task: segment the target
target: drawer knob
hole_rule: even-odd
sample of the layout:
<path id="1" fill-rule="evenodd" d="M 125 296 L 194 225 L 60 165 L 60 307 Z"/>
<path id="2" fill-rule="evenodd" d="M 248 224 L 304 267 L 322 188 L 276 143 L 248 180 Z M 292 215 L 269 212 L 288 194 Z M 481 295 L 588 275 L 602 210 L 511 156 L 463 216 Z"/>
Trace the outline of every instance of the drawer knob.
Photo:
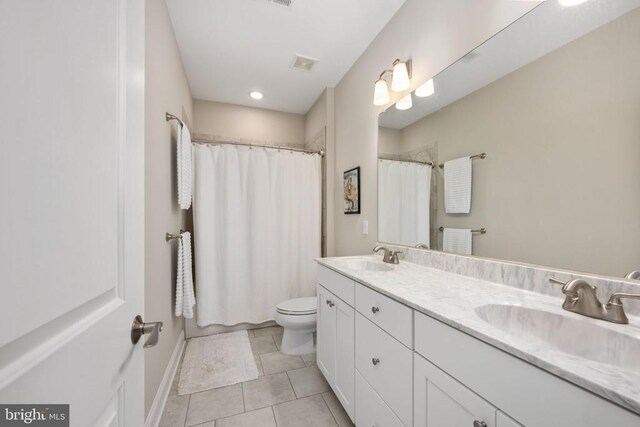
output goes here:
<path id="1" fill-rule="evenodd" d="M 372 313 L 375 314 L 380 311 L 379 307 L 373 306 L 371 309 Z"/>
<path id="2" fill-rule="evenodd" d="M 487 424 L 483 421 L 475 420 L 473 424 L 473 427 L 487 427 Z"/>
<path id="3" fill-rule="evenodd" d="M 378 365 L 380 362 L 379 358 L 372 358 L 372 362 L 374 366 Z"/>
<path id="4" fill-rule="evenodd" d="M 335 303 L 330 300 L 328 302 L 329 307 L 331 307 L 335 306 Z"/>
<path id="5" fill-rule="evenodd" d="M 326 304 L 329 305 L 330 304 L 330 300 L 328 299 L 326 299 Z"/>

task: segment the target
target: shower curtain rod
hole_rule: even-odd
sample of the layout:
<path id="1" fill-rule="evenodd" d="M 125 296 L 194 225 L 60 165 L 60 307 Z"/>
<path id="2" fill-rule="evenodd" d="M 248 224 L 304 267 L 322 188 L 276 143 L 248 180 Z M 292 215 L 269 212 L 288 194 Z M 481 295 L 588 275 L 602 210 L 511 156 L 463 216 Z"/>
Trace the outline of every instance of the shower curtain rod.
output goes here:
<path id="1" fill-rule="evenodd" d="M 396 161 L 410 163 L 423 164 L 428 165 L 433 167 L 435 162 L 431 161 L 427 161 L 407 160 L 403 160 L 395 158 L 382 156 L 380 156 L 377 158 L 383 160 Z"/>
<path id="2" fill-rule="evenodd" d="M 222 141 L 199 139 L 192 139 L 192 143 L 203 144 L 211 144 L 216 145 L 223 144 L 244 146 L 260 148 L 265 148 L 281 150 L 296 152 L 300 152 L 310 154 L 318 154 L 323 158 L 325 154 L 325 150 L 312 150 L 300 148 L 285 146 L 248 143 L 236 141 Z"/>

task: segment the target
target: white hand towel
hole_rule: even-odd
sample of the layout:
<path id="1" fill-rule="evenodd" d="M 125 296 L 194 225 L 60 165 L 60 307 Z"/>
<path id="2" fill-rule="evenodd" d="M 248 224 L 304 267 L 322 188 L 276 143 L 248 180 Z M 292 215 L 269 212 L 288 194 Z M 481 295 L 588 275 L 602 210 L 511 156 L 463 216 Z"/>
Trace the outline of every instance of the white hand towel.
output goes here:
<path id="1" fill-rule="evenodd" d="M 470 157 L 464 157 L 445 162 L 444 167 L 445 209 L 446 213 L 469 213 L 471 208 L 472 169 L 472 161 Z"/>
<path id="2" fill-rule="evenodd" d="M 175 312 L 175 316 L 183 316 L 186 318 L 193 318 L 193 307 L 196 303 L 195 298 L 192 274 L 192 263 L 191 236 L 189 232 L 183 232 L 179 240 L 177 266 L 176 285 Z"/>
<path id="3" fill-rule="evenodd" d="M 472 255 L 472 234 L 471 229 L 464 229 L 444 228 L 443 233 L 443 251 L 453 253 L 468 255 Z"/>
<path id="4" fill-rule="evenodd" d="M 181 123 L 177 143 L 177 177 L 178 199 L 178 203 L 181 209 L 190 209 L 192 198 L 192 148 L 190 132 L 186 124 Z"/>

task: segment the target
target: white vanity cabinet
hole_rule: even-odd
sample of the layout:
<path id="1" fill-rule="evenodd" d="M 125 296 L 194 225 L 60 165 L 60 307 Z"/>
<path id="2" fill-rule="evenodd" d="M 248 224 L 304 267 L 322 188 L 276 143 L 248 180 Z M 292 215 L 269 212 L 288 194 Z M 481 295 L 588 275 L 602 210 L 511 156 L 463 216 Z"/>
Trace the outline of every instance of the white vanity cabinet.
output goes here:
<path id="1" fill-rule="evenodd" d="M 460 413 L 466 411 L 475 418 L 480 417 L 488 426 L 507 427 L 522 425 L 528 427 L 600 427 L 604 426 L 635 427 L 640 426 L 640 417 L 592 393 L 428 316 L 415 312 L 415 385 L 414 393 L 418 394 L 428 389 L 426 398 L 417 397 L 414 405 L 415 427 L 447 424 L 429 424 L 421 414 L 425 414 L 432 404 L 430 390 L 440 389 L 437 394 L 452 407 L 457 407 Z M 465 423 L 451 425 L 474 426 L 468 417 Z M 492 419 L 498 420 L 494 424 L 490 423 Z"/>
<path id="2" fill-rule="evenodd" d="M 496 418 L 497 412 L 496 408 L 418 354 L 414 354 L 414 426 L 427 427 L 497 427 Z"/>
<path id="3" fill-rule="evenodd" d="M 499 411 L 497 411 L 496 416 L 496 426 L 499 427 L 524 427 L 503 413 Z"/>
<path id="4" fill-rule="evenodd" d="M 317 290 L 318 305 L 317 312 L 317 364 L 350 418 L 355 419 L 354 405 L 355 387 L 354 348 L 355 338 L 355 309 L 336 294 L 337 292 L 353 304 L 354 282 L 349 280 L 345 277 L 323 267 L 319 267 L 318 283 Z M 336 293 L 328 290 L 332 288 Z"/>
<path id="5" fill-rule="evenodd" d="M 357 427 L 595 427 L 609 426 L 624 427 L 640 427 L 639 416 L 582 388 L 438 320 L 414 310 L 386 294 L 378 292 L 324 266 L 318 266 L 318 287 L 317 364 Z"/>

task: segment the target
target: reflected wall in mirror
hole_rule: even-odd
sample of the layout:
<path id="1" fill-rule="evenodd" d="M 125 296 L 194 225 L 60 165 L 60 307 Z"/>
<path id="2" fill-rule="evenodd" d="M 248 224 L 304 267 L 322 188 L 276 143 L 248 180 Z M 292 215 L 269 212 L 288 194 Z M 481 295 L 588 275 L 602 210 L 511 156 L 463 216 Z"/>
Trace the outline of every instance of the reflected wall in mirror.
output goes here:
<path id="1" fill-rule="evenodd" d="M 564 7 L 552 0 L 545 2 L 432 79 L 436 93 L 427 97 L 413 96 L 414 107 L 403 112 L 391 107 L 379 117 L 378 220 L 378 241 L 414 246 L 421 243 L 435 249 L 621 277 L 640 267 L 640 1 L 592 0 L 574 7 Z M 469 160 L 470 156 L 486 152 L 486 159 Z M 486 228 L 486 234 L 469 232 Z M 470 197 L 468 214 L 464 205 Z"/>

